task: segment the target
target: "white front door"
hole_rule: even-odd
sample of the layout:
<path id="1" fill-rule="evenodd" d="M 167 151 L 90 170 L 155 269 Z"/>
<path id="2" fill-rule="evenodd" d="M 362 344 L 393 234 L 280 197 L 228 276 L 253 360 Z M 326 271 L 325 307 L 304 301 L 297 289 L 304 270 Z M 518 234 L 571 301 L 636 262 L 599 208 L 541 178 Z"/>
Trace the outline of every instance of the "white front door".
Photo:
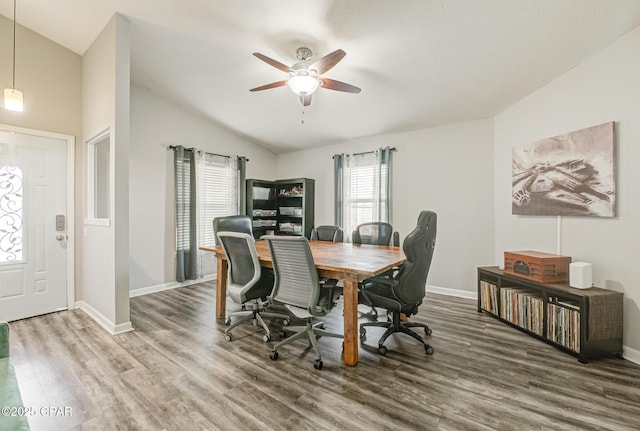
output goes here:
<path id="1" fill-rule="evenodd" d="M 67 140 L 33 134 L 11 131 L 0 128 L 0 320 L 10 321 L 42 314 L 67 308 L 67 179 Z"/>

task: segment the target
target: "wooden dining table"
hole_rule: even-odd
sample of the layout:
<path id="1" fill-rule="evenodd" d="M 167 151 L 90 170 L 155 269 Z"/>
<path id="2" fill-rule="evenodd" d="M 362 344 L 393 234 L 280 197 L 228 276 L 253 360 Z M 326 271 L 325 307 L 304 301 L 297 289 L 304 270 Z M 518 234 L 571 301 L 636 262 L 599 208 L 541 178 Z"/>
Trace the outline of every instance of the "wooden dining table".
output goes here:
<path id="1" fill-rule="evenodd" d="M 358 362 L 358 283 L 368 278 L 378 275 L 402 264 L 405 260 L 405 255 L 400 247 L 328 242 L 322 241 L 309 241 L 311 250 L 319 276 L 327 278 L 343 280 L 344 314 L 344 345 L 343 360 L 345 365 L 356 366 Z M 216 318 L 225 319 L 227 272 L 227 259 L 222 247 L 218 246 L 214 248 L 200 247 L 204 251 L 213 252 L 217 259 L 216 296 Z M 273 268 L 272 261 L 267 242 L 259 239 L 255 244 L 261 267 Z"/>

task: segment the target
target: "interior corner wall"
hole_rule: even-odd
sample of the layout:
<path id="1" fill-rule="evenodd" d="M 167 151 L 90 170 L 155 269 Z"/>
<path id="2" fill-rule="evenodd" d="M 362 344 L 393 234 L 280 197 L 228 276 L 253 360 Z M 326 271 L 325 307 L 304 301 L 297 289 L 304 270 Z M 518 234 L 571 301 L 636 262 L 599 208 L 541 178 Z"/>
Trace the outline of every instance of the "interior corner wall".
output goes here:
<path id="1" fill-rule="evenodd" d="M 77 288 L 79 301 L 89 313 L 111 333 L 130 328 L 128 289 L 129 282 L 128 267 L 128 184 L 129 132 L 129 62 L 130 42 L 129 22 L 122 15 L 115 15 L 85 53 L 82 60 L 82 112 L 83 137 L 85 142 L 104 130 L 110 129 L 111 182 L 110 193 L 111 213 L 110 226 L 89 225 L 79 221 L 78 242 L 82 242 Z M 77 180 L 86 184 L 86 148 L 82 144 L 82 170 L 78 169 Z M 82 198 L 77 201 L 86 205 L 84 197 L 86 191 L 83 185 Z"/>
<path id="2" fill-rule="evenodd" d="M 246 156 L 249 160 L 247 164 L 247 178 L 275 179 L 276 155 L 250 141 L 180 107 L 143 87 L 133 85 L 131 91 L 131 140 L 129 174 L 130 180 L 129 204 L 130 208 L 129 244 L 130 272 L 130 290 L 158 288 L 175 282 L 175 190 L 173 168 L 173 151 L 168 151 L 168 146 L 175 145 L 200 148 L 217 154 Z M 215 258 L 208 253 L 203 256 L 204 274 L 212 274 L 215 270 Z"/>
<path id="3" fill-rule="evenodd" d="M 640 66 L 640 29 L 635 29 L 566 73 L 528 96 L 496 117 L 494 121 L 495 146 L 494 150 L 495 184 L 495 257 L 498 262 L 506 250 L 530 249 L 556 253 L 557 217 L 511 215 L 511 166 L 512 148 L 572 131 L 615 120 L 615 141 L 617 181 L 616 188 L 617 215 L 613 218 L 567 217 L 561 218 L 561 254 L 571 256 L 574 261 L 592 262 L 594 285 L 624 293 L 624 337 L 625 355 L 640 360 L 640 269 L 637 255 L 638 239 L 640 235 L 640 201 L 637 196 L 640 173 L 638 162 L 640 158 Z"/>
<path id="4" fill-rule="evenodd" d="M 278 178 L 308 177 L 315 179 L 315 225 L 334 224 L 334 189 L 332 156 L 337 153 L 370 151 L 380 147 L 390 146 L 398 149 L 393 155 L 392 197 L 392 223 L 402 239 L 415 228 L 420 210 L 432 210 L 438 214 L 438 229 L 435 252 L 428 280 L 428 285 L 465 292 L 469 296 L 474 296 L 477 289 L 477 266 L 495 264 L 493 254 L 494 243 L 493 196 L 493 127 L 492 120 L 476 121 L 399 134 L 381 135 L 324 147 L 282 154 L 278 155 Z"/>

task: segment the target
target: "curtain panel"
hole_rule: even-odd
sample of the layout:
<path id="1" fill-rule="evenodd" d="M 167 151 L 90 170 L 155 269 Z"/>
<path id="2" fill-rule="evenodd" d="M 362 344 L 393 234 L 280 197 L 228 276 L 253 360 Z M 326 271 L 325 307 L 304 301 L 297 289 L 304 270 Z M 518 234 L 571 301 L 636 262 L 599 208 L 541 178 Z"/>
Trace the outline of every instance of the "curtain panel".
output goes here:
<path id="1" fill-rule="evenodd" d="M 195 228 L 197 224 L 196 191 L 196 152 L 193 148 L 187 149 L 182 146 L 176 146 L 174 150 L 174 160 L 176 211 L 176 280 L 180 282 L 191 279 L 198 279 L 198 272 L 197 233 Z"/>

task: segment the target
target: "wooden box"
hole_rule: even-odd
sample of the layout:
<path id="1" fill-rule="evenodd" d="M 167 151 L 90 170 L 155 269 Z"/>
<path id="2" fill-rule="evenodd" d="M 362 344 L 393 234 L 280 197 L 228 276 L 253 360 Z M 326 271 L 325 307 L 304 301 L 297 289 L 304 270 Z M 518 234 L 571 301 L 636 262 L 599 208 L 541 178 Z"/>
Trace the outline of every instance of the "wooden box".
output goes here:
<path id="1" fill-rule="evenodd" d="M 564 283 L 568 282 L 569 274 L 569 265 L 571 261 L 571 257 L 527 250 L 528 251 L 520 251 L 504 252 L 504 273 L 541 283 Z"/>

